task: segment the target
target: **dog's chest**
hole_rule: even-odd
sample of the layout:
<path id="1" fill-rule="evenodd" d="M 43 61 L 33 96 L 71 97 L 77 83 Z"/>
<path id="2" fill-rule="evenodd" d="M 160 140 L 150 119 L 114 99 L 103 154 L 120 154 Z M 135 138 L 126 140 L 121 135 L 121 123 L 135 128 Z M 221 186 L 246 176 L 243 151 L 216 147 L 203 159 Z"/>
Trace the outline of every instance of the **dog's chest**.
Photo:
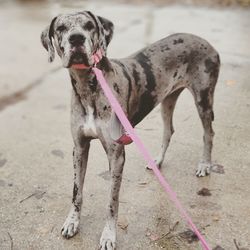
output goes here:
<path id="1" fill-rule="evenodd" d="M 97 137 L 97 129 L 94 116 L 94 109 L 92 107 L 88 106 L 87 105 L 86 111 L 87 115 L 86 113 L 84 124 L 83 127 L 83 131 L 85 136 L 93 137 Z"/>

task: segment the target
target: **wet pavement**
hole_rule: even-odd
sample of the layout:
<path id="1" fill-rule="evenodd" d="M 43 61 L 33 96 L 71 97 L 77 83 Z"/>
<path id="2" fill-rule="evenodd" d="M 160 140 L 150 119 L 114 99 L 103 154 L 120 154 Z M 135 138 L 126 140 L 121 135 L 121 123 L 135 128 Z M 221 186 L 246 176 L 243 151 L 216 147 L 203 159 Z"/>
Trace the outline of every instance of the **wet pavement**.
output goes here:
<path id="1" fill-rule="evenodd" d="M 66 1 L 58 2 L 47 1 L 24 4 L 6 1 L 0 4 L 0 137 L 0 249 L 49 249 L 96 249 L 104 223 L 109 186 L 108 165 L 104 151 L 98 141 L 92 141 L 84 193 L 84 201 L 79 235 L 69 240 L 63 239 L 60 235 L 60 230 L 69 209 L 72 190 L 72 142 L 69 125 L 70 115 L 70 99 L 71 87 L 67 71 L 61 68 L 59 60 L 52 64 L 47 64 L 47 54 L 39 42 L 40 33 L 53 17 L 58 13 L 88 9 L 115 22 L 115 35 L 108 52 L 110 57 L 122 57 L 130 54 L 146 45 L 172 33 L 181 32 L 193 33 L 206 39 L 220 52 L 222 64 L 221 71 L 215 94 L 215 116 L 214 129 L 216 134 L 214 143 L 213 158 L 216 164 L 211 175 L 201 179 L 195 178 L 195 170 L 202 150 L 202 129 L 191 94 L 184 91 L 178 101 L 174 117 L 175 134 L 172 139 L 162 171 L 167 178 L 177 195 L 212 248 L 229 250 L 234 249 L 250 249 L 250 106 L 250 53 L 249 10 L 233 8 L 225 9 L 214 9 L 176 5 L 168 6 L 115 4 L 107 2 L 90 2 L 76 1 L 70 4 Z M 118 249 L 157 249 L 182 250 L 201 249 L 199 244 L 150 172 L 145 170 L 145 164 L 134 145 L 129 145 L 126 152 L 127 158 L 121 191 L 118 234 Z M 136 128 L 152 155 L 157 155 L 160 145 L 162 129 L 159 106 Z"/>

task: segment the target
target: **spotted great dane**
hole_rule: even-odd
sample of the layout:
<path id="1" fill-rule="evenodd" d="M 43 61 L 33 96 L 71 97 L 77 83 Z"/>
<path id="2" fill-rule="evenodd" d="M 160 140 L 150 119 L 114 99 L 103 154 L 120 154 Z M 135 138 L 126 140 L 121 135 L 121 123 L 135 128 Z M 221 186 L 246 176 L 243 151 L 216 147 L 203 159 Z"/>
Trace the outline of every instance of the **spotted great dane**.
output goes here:
<path id="1" fill-rule="evenodd" d="M 106 224 L 102 233 L 100 241 L 100 249 L 116 249 L 116 226 L 118 213 L 119 195 L 125 158 L 124 145 L 115 141 L 112 137 L 112 123 L 119 123 L 115 117 L 108 101 L 98 83 L 96 78 L 91 69 L 94 64 L 93 56 L 97 51 L 101 51 L 102 56 L 97 66 L 101 70 L 132 125 L 136 126 L 154 107 L 161 103 L 164 128 L 161 151 L 156 160 L 159 167 L 162 163 L 173 132 L 172 118 L 176 102 L 182 91 L 186 88 L 192 93 L 204 130 L 204 142 L 203 155 L 198 167 L 196 175 L 200 177 L 210 173 L 212 144 L 214 134 L 211 123 L 214 119 L 213 106 L 213 97 L 220 66 L 219 56 L 215 49 L 206 41 L 196 36 L 189 34 L 174 34 L 152 44 L 128 57 L 120 59 L 109 59 L 106 55 L 107 47 L 112 39 L 114 27 L 113 23 L 105 18 L 95 15 L 90 10 L 71 14 L 63 14 L 53 18 L 49 26 L 43 31 L 41 36 L 42 44 L 48 52 L 50 63 L 54 60 L 56 50 L 62 61 L 63 67 L 68 68 L 72 84 L 71 127 L 74 144 L 73 154 L 74 178 L 73 195 L 71 208 L 62 229 L 62 235 L 67 238 L 74 236 L 79 228 L 82 199 L 82 190 L 86 171 L 90 141 L 97 138 L 101 141 L 107 155 L 112 179 Z M 84 65 L 84 68 L 74 67 L 77 65 Z"/>

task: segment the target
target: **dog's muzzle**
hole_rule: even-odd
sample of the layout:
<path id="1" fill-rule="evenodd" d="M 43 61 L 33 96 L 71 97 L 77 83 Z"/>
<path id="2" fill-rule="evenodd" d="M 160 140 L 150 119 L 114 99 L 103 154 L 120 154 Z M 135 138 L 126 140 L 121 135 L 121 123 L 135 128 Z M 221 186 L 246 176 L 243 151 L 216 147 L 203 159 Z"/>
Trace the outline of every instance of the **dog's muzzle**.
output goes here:
<path id="1" fill-rule="evenodd" d="M 79 64 L 83 64 L 87 66 L 91 66 L 89 64 L 89 60 L 84 50 L 83 46 L 79 47 L 73 47 L 70 51 L 71 57 L 70 55 L 69 67 L 73 66 L 71 65 Z"/>
<path id="2" fill-rule="evenodd" d="M 71 47 L 70 52 L 69 67 L 76 64 L 83 64 L 87 66 L 89 66 L 89 61 L 84 44 L 86 39 L 84 35 L 80 33 L 74 33 L 69 36 L 68 40 Z"/>
<path id="3" fill-rule="evenodd" d="M 102 50 L 101 52 L 101 49 L 98 49 L 92 56 L 93 65 L 89 65 L 89 63 L 85 64 L 87 63 L 82 62 L 76 63 L 78 62 L 74 63 L 73 64 L 72 62 L 70 67 L 74 69 L 88 69 L 93 67 L 97 65 L 98 61 L 99 63 L 103 56 Z"/>

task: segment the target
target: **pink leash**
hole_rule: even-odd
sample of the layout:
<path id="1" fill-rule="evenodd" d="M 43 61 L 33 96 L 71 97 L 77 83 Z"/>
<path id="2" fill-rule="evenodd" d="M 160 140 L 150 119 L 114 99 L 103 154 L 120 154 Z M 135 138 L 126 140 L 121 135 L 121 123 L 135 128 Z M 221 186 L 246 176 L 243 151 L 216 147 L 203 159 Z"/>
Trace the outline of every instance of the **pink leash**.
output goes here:
<path id="1" fill-rule="evenodd" d="M 132 139 L 140 151 L 158 179 L 158 180 L 163 187 L 165 191 L 169 194 L 170 198 L 173 202 L 183 218 L 187 221 L 194 233 L 196 234 L 200 241 L 204 250 L 211 250 L 206 241 L 197 228 L 179 201 L 174 191 L 173 191 L 168 183 L 161 173 L 156 164 L 154 160 L 153 160 L 142 142 L 135 132 L 135 131 L 124 113 L 120 105 L 117 100 L 113 94 L 104 77 L 102 71 L 95 67 L 92 68 L 104 92 L 110 103 L 112 108 L 126 131 Z"/>

